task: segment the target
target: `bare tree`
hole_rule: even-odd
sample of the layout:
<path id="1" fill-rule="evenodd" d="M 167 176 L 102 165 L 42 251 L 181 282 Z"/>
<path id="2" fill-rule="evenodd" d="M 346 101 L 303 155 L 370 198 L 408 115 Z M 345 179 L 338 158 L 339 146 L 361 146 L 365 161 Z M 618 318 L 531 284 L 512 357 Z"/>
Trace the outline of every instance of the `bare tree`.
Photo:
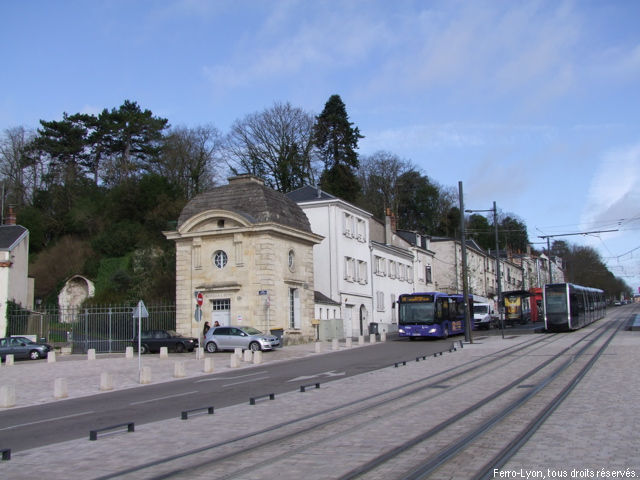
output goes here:
<path id="1" fill-rule="evenodd" d="M 288 103 L 275 103 L 274 106 L 259 113 L 253 113 L 234 123 L 224 142 L 223 157 L 233 174 L 251 173 L 263 178 L 268 186 L 285 193 L 300 187 L 306 183 L 315 184 L 316 170 L 312 157 L 312 137 L 314 117 L 301 109 L 293 107 Z"/>
<path id="2" fill-rule="evenodd" d="M 220 148 L 221 138 L 219 131 L 213 126 L 199 126 L 194 128 L 178 127 L 171 129 L 166 136 L 159 161 L 154 163 L 153 171 L 162 175 L 181 187 L 188 199 L 216 185 L 223 175 L 220 166 L 221 162 L 218 158 L 217 154 Z"/>

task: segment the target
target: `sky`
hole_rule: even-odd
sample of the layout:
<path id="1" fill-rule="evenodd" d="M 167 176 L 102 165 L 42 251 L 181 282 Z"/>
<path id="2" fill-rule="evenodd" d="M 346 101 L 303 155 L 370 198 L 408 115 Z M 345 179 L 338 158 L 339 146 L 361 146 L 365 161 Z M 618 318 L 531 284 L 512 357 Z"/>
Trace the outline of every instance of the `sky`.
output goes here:
<path id="1" fill-rule="evenodd" d="M 358 145 L 361 156 L 384 150 L 412 163 L 436 183 L 457 190 L 462 181 L 465 209 L 491 209 L 495 200 L 499 211 L 517 215 L 527 226 L 533 248 L 544 248 L 542 236 L 576 234 L 551 238 L 596 248 L 612 273 L 626 281 L 636 294 L 640 289 L 640 2 L 635 0 L 516 1 L 506 0 L 369 0 L 98 0 L 26 1 L 0 0 L 0 41 L 2 56 L 0 83 L 0 131 L 17 126 L 37 129 L 39 120 L 60 120 L 63 113 L 98 113 L 105 108 L 118 108 L 126 98 L 179 126 L 213 125 L 225 134 L 235 121 L 284 101 L 317 115 L 332 94 L 341 95 L 350 119 L 364 137 Z"/>

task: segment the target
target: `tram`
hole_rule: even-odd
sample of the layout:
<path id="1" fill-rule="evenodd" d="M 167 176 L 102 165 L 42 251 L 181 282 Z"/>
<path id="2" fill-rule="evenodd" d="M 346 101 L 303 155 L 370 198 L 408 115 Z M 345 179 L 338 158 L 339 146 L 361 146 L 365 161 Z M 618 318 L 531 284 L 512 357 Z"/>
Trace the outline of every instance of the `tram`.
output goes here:
<path id="1" fill-rule="evenodd" d="M 603 290 L 567 283 L 545 285 L 543 293 L 543 300 L 545 308 L 544 320 L 546 331 L 561 331 L 576 330 L 604 317 L 606 313 L 606 300 Z"/>
<path id="2" fill-rule="evenodd" d="M 433 337 L 446 338 L 450 335 L 464 333 L 464 308 L 461 295 L 452 295 L 440 292 L 427 292 L 423 293 L 401 294 L 398 299 L 398 319 L 399 327 L 398 332 L 400 337 L 407 337 L 411 340 L 420 337 Z M 459 296 L 459 301 L 455 298 Z M 462 316 L 459 315 L 462 310 Z"/>

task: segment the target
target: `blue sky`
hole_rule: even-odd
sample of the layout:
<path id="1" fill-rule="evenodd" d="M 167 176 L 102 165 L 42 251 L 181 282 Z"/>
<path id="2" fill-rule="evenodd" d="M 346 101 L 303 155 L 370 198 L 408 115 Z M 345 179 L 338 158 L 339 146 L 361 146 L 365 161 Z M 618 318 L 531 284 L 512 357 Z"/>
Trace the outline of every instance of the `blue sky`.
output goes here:
<path id="1" fill-rule="evenodd" d="M 572 243 L 596 247 L 615 275 L 624 278 L 637 293 L 640 279 L 640 2 L 634 0 L 518 1 L 503 0 L 443 1 L 290 1 L 196 0 L 22 1 L 0 0 L 0 42 L 3 46 L 0 98 L 0 130 L 20 125 L 36 129 L 39 119 L 60 119 L 63 112 L 97 112 L 131 99 L 177 126 L 213 125 L 225 133 L 234 120 L 286 101 L 317 115 L 331 94 L 340 94 L 352 121 L 365 137 L 360 144 L 361 155 L 384 149 L 416 164 L 432 179 L 455 190 L 463 182 L 466 209 L 489 209 L 495 199 L 500 210 L 518 215 L 527 225 L 532 243 L 543 241 L 537 236 L 614 229 L 618 232 L 562 238 Z"/>

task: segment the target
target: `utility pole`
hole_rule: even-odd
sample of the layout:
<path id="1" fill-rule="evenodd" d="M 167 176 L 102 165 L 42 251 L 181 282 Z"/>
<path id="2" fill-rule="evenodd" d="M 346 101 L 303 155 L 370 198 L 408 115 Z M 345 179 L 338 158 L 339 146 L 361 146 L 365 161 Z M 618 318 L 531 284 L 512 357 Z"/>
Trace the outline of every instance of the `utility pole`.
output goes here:
<path id="1" fill-rule="evenodd" d="M 470 315 L 469 297 L 466 250 L 465 228 L 464 221 L 464 213 L 463 188 L 462 183 L 460 180 L 459 183 L 460 220 L 462 260 L 463 292 L 463 303 L 465 312 L 465 341 L 469 343 L 473 343 L 471 332 Z"/>

